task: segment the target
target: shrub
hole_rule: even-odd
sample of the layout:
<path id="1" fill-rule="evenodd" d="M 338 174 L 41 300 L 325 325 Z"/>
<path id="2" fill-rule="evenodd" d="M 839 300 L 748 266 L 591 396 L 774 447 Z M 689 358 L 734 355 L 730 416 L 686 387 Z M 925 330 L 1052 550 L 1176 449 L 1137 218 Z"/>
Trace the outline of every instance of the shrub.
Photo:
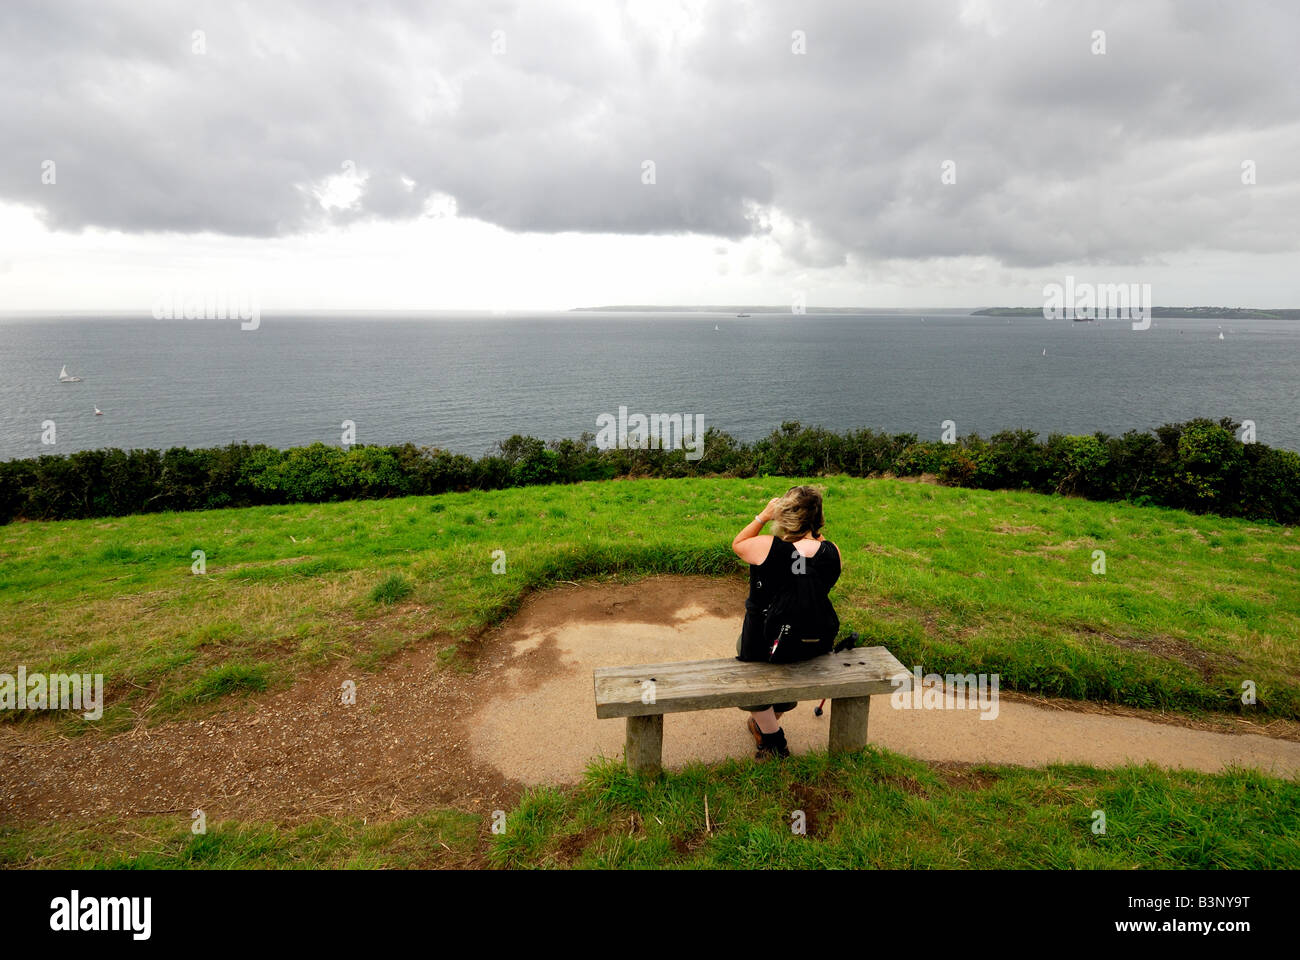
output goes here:
<path id="1" fill-rule="evenodd" d="M 1240 484 L 1240 473 L 1244 458 L 1243 446 L 1225 426 L 1205 420 L 1194 420 L 1184 426 L 1178 437 L 1177 446 L 1179 465 L 1177 477 L 1185 489 L 1186 503 L 1202 509 L 1217 505 L 1232 507 Z"/>
<path id="2" fill-rule="evenodd" d="M 1096 491 L 1102 485 L 1097 482 L 1104 474 L 1108 461 L 1108 451 L 1103 439 L 1097 436 L 1074 436 L 1054 434 L 1049 437 L 1044 453 L 1047 463 L 1047 482 L 1056 492 L 1064 494 L 1088 494 Z"/>
<path id="3" fill-rule="evenodd" d="M 893 472 L 900 476 L 908 476 L 926 473 L 937 473 L 942 469 L 945 459 L 945 444 L 919 443 L 914 441 L 906 445 L 895 457 L 890 466 Z"/>
<path id="4" fill-rule="evenodd" d="M 1148 433 L 1129 431 L 1120 437 L 1052 435 L 1043 443 L 1029 430 L 1003 431 L 986 440 L 972 433 L 952 444 L 919 441 L 915 434 L 890 435 L 868 429 L 838 433 L 792 421 L 751 444 L 712 428 L 706 431 L 701 459 L 688 461 L 683 450 L 598 450 L 591 433 L 550 443 L 516 434 L 479 459 L 416 445 L 333 447 L 320 443 L 282 451 L 261 445 L 235 444 L 211 449 L 95 450 L 0 463 L 0 522 L 116 516 L 147 512 L 401 496 L 628 477 L 873 475 L 889 471 L 899 475 L 937 474 L 944 483 L 969 487 L 1023 489 L 1189 509 L 1289 524 L 1300 522 L 1300 454 L 1237 440 L 1237 424 L 1228 418 L 1163 425 Z"/>

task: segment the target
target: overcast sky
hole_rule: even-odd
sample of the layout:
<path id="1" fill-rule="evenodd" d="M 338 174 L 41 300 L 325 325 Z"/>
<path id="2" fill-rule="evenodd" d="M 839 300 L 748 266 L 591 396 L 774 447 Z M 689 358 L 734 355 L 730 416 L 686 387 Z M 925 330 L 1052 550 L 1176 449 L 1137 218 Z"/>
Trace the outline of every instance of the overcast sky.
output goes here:
<path id="1" fill-rule="evenodd" d="M 797 2 L 594 2 L 452 0 L 424 3 L 276 2 L 231 3 L 2 1 L 0 13 L 0 309 L 83 308 L 147 309 L 164 291 L 251 290 L 263 308 L 558 308 L 605 303 L 786 303 L 802 292 L 809 306 L 1038 305 L 1048 281 L 1151 282 L 1156 304 L 1300 306 L 1300 3 L 1280 2 Z"/>

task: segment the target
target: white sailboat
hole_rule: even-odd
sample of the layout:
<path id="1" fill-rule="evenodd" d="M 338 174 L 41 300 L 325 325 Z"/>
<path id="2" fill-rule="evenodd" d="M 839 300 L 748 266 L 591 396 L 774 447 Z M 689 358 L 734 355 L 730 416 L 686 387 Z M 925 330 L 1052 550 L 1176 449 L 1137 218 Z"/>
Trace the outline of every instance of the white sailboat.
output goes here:
<path id="1" fill-rule="evenodd" d="M 59 382 L 80 382 L 82 378 L 70 375 L 65 364 L 62 368 L 59 377 Z"/>
<path id="2" fill-rule="evenodd" d="M 102 416 L 103 414 L 101 410 L 97 407 L 96 408 L 95 406 L 94 411 L 95 416 Z"/>
<path id="3" fill-rule="evenodd" d="M 1225 339 L 1224 335 L 1222 331 L 1221 330 L 1218 334 L 1218 340 L 1222 341 Z"/>
<path id="4" fill-rule="evenodd" d="M 714 330 L 715 332 L 719 332 L 720 329 L 718 325 L 715 324 Z"/>

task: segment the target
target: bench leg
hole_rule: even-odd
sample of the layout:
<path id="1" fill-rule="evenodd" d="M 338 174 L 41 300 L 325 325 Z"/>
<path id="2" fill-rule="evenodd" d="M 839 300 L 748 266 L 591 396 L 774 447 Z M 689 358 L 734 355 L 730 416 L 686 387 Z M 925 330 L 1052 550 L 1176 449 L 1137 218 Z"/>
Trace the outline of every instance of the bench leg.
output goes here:
<path id="1" fill-rule="evenodd" d="M 868 719 L 870 702 L 870 697 L 861 697 L 833 699 L 830 716 L 829 749 L 831 753 L 857 751 L 867 744 Z"/>
<path id="2" fill-rule="evenodd" d="M 625 759 L 630 770 L 639 774 L 657 775 L 661 771 L 663 728 L 663 714 L 626 717 Z"/>

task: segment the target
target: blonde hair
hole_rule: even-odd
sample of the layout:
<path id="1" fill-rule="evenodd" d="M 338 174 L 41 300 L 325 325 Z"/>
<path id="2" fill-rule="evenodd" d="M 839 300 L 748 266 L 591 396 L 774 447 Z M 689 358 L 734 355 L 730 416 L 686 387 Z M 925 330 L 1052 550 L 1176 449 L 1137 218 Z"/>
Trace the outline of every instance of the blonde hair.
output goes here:
<path id="1" fill-rule="evenodd" d="M 790 488 L 777 504 L 772 523 L 773 535 L 787 542 L 793 542 L 809 536 L 817 537 L 824 523 L 822 493 L 817 487 L 802 485 Z"/>

